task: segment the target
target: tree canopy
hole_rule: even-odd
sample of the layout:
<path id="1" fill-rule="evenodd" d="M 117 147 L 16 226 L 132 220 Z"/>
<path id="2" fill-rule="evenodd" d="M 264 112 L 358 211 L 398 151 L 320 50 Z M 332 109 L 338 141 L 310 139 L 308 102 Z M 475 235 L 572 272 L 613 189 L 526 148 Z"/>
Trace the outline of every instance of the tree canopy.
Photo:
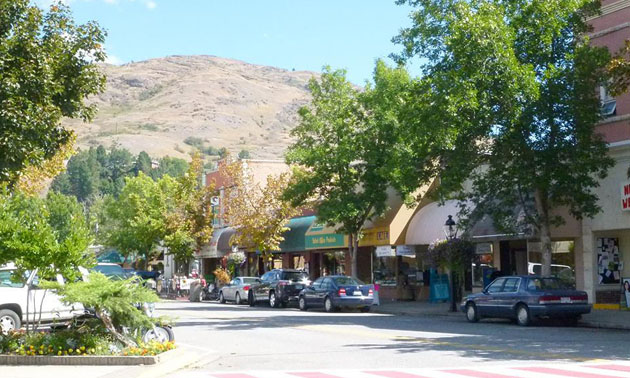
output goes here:
<path id="1" fill-rule="evenodd" d="M 285 194 L 297 206 L 309 203 L 317 209 L 318 219 L 349 235 L 351 240 L 349 252 L 352 258 L 352 276 L 357 275 L 356 256 L 361 229 L 366 221 L 383 213 L 386 207 L 387 191 L 390 181 L 388 166 L 392 144 L 395 140 L 393 133 L 398 125 L 399 92 L 411 81 L 404 69 L 390 69 L 382 62 L 378 62 L 374 74 L 375 85 L 361 92 L 346 80 L 345 71 L 325 68 L 320 80 L 312 79 L 308 84 L 313 98 L 310 105 L 303 107 L 299 110 L 300 123 L 291 131 L 296 141 L 289 148 L 286 157 L 287 163 L 297 165 L 295 176 Z"/>
<path id="2" fill-rule="evenodd" d="M 550 227 L 565 221 L 553 211 L 565 207 L 575 217 L 592 216 L 600 210 L 593 190 L 612 164 L 605 143 L 594 129 L 601 116 L 597 88 L 607 81 L 606 67 L 610 59 L 608 50 L 588 44 L 586 17 L 597 13 L 599 3 L 585 0 L 454 0 L 398 0 L 414 7 L 411 26 L 402 30 L 394 40 L 403 46 L 402 54 L 394 56 L 402 62 L 419 57 L 424 76 L 415 84 L 413 116 L 417 121 L 400 140 L 402 151 L 408 151 L 410 165 L 400 170 L 399 181 L 417 187 L 431 177 L 439 176 L 441 180 L 439 196 L 443 199 L 455 193 L 463 200 L 463 213 L 472 221 L 483 214 L 491 214 L 499 227 L 538 235 L 543 245 L 543 274 L 550 274 L 551 252 Z M 471 188 L 463 187 L 467 179 Z"/>
<path id="3" fill-rule="evenodd" d="M 103 46 L 105 34 L 97 24 L 92 22 L 77 26 L 72 19 L 68 7 L 60 4 L 54 5 L 46 12 L 26 0 L 0 0 L 0 135 L 0 181 L 12 186 L 19 180 L 22 171 L 29 166 L 37 166 L 56 155 L 61 147 L 71 141 L 74 132 L 61 126 L 60 122 L 63 117 L 80 118 L 88 122 L 96 112 L 96 106 L 84 103 L 86 96 L 103 92 L 106 79 L 94 63 L 105 61 Z"/>

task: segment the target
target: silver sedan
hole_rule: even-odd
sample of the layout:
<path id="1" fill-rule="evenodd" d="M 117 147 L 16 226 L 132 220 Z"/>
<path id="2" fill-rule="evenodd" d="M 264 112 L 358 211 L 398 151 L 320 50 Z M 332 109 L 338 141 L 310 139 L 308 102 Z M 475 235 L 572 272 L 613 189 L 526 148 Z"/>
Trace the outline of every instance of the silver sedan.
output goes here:
<path id="1" fill-rule="evenodd" d="M 227 285 L 222 287 L 219 291 L 219 302 L 224 303 L 227 301 L 233 301 L 237 304 L 243 303 L 247 301 L 249 289 L 253 285 L 261 283 L 260 279 L 256 277 L 236 277 Z"/>

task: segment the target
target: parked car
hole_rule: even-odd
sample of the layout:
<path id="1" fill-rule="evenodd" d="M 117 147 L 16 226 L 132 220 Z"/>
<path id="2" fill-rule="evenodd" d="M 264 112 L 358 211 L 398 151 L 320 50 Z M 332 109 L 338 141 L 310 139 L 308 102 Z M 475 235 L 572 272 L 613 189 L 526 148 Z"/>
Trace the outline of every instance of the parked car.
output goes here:
<path id="1" fill-rule="evenodd" d="M 298 303 L 300 310 L 306 311 L 308 308 L 317 307 L 322 307 L 328 312 L 332 312 L 340 308 L 358 308 L 363 312 L 369 312 L 373 302 L 373 287 L 362 282 L 352 277 L 346 276 L 326 276 L 317 279 L 300 293 Z"/>
<path id="2" fill-rule="evenodd" d="M 231 282 L 219 289 L 219 294 L 218 298 L 219 302 L 224 303 L 227 301 L 234 301 L 237 305 L 243 303 L 248 297 L 250 288 L 254 285 L 262 283 L 261 279 L 257 277 L 235 277 Z"/>
<path id="3" fill-rule="evenodd" d="M 0 333 L 7 333 L 8 331 L 20 329 L 22 325 L 26 320 L 30 322 L 39 321 L 43 323 L 63 322 L 85 313 L 83 306 L 79 304 L 64 304 L 54 290 L 47 290 L 39 287 L 39 279 L 37 271 L 28 272 L 22 277 L 16 276 L 16 268 L 13 264 L 5 266 L 0 266 Z"/>
<path id="4" fill-rule="evenodd" d="M 120 265 L 113 263 L 99 263 L 93 267 L 92 270 L 93 271 L 99 272 L 112 279 L 125 279 L 133 276 L 133 273 L 124 270 Z"/>
<path id="5" fill-rule="evenodd" d="M 254 306 L 259 302 L 263 301 L 268 303 L 272 307 L 286 306 L 290 302 L 297 301 L 299 294 L 303 288 L 311 284 L 306 271 L 287 269 L 274 269 L 261 276 L 261 283 L 251 286 L 248 297 L 248 302 L 250 306 Z"/>
<path id="6" fill-rule="evenodd" d="M 476 322 L 482 318 L 506 318 L 515 319 L 519 325 L 527 326 L 536 318 L 561 318 L 575 325 L 581 315 L 591 312 L 591 307 L 588 303 L 587 292 L 575 290 L 559 278 L 553 277 L 527 276 L 504 276 L 496 279 L 485 288 L 483 292 L 467 296 L 461 303 L 461 308 L 469 322 Z"/>

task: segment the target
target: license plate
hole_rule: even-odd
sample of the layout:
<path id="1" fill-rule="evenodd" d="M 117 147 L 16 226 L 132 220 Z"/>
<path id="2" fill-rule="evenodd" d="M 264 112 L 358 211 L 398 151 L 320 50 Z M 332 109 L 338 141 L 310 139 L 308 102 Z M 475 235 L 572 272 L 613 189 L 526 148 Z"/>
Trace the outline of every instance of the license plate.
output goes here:
<path id="1" fill-rule="evenodd" d="M 363 295 L 361 291 L 354 291 L 353 295 L 355 296 L 359 296 Z"/>
<path id="2" fill-rule="evenodd" d="M 570 303 L 572 302 L 570 297 L 561 297 L 561 303 Z"/>

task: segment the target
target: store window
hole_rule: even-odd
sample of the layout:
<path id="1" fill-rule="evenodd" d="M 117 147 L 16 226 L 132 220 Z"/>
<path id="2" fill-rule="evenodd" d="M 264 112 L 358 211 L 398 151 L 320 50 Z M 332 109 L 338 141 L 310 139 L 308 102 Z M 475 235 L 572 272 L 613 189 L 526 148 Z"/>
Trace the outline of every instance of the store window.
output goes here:
<path id="1" fill-rule="evenodd" d="M 346 251 L 336 251 L 334 252 L 328 252 L 324 253 L 323 260 L 322 272 L 324 276 L 331 275 L 344 275 L 346 271 L 345 268 L 345 259 Z"/>
<path id="2" fill-rule="evenodd" d="M 303 255 L 299 254 L 300 255 L 294 255 L 292 256 L 293 262 L 292 260 L 293 264 L 292 265 L 294 269 L 304 270 L 305 268 L 305 260 Z"/>
<path id="3" fill-rule="evenodd" d="M 574 241 L 554 241 L 552 244 L 552 256 L 551 275 L 560 279 L 569 286 L 575 286 L 575 264 Z M 542 253 L 538 252 L 541 248 L 540 243 L 535 243 L 537 248 L 533 251 L 529 250 L 528 275 L 541 275 L 542 271 Z M 610 243 L 612 252 L 615 245 L 613 239 Z M 606 242 L 605 250 L 609 242 Z M 531 249 L 530 244 L 527 247 Z"/>
<path id="4" fill-rule="evenodd" d="M 373 265 L 373 269 L 374 283 L 384 286 L 397 286 L 396 278 L 397 258 L 396 256 L 378 257 L 374 256 Z"/>

